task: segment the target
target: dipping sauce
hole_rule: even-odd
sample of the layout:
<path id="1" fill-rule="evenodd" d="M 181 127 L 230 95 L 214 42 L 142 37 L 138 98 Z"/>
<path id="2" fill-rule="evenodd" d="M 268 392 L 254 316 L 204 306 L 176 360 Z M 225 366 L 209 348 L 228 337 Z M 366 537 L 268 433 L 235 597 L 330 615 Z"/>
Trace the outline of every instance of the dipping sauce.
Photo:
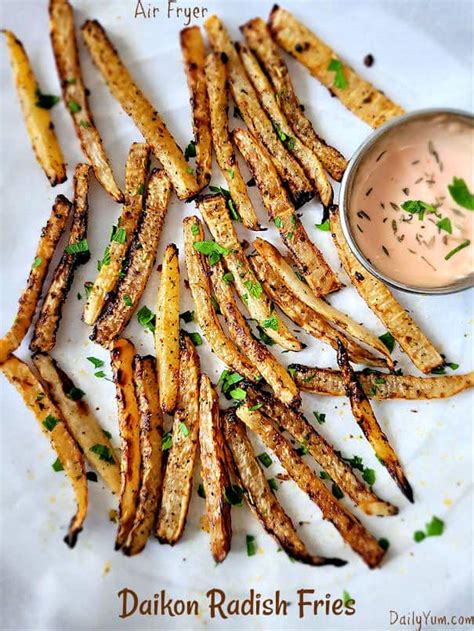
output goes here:
<path id="1" fill-rule="evenodd" d="M 415 118 L 389 130 L 374 143 L 357 168 L 347 210 L 348 224 L 353 237 L 361 252 L 373 267 L 389 278 L 411 287 L 427 288 L 446 287 L 473 274 L 474 268 L 473 246 L 474 242 L 474 127 L 471 119 L 450 114 L 436 114 L 429 117 Z"/>

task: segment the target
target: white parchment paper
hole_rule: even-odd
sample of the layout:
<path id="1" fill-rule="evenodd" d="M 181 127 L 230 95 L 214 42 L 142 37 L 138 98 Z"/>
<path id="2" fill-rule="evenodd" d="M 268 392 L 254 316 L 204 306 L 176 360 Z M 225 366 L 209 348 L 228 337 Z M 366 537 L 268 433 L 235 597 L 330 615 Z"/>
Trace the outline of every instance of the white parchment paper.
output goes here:
<path id="1" fill-rule="evenodd" d="M 401 508 L 398 517 L 368 518 L 355 511 L 374 534 L 391 542 L 383 568 L 370 572 L 343 542 L 332 525 L 322 522 L 319 510 L 289 481 L 281 484 L 277 495 L 299 526 L 300 534 L 312 550 L 348 559 L 345 568 L 310 568 L 288 560 L 245 507 L 233 509 L 233 548 L 226 562 L 216 568 L 208 548 L 208 536 L 199 526 L 205 503 L 194 493 L 184 539 L 174 549 L 150 540 L 144 553 L 130 560 L 113 551 L 115 527 L 107 515 L 117 502 L 100 484 L 90 484 L 90 513 L 75 550 L 68 550 L 61 540 L 73 511 L 72 495 L 64 474 L 51 470 L 55 456 L 17 394 L 1 377 L 1 487 L 2 629 L 381 629 L 414 627 L 391 624 L 391 609 L 404 616 L 425 612 L 447 616 L 472 614 L 472 399 L 468 393 L 440 402 L 375 402 L 375 412 L 400 456 L 415 491 L 416 503 L 409 506 L 361 436 L 344 399 L 304 396 L 304 408 L 310 418 L 314 409 L 326 414 L 327 422 L 318 429 L 347 456 L 358 455 L 377 472 L 375 491 Z M 366 77 L 408 109 L 443 105 L 472 109 L 472 3 L 461 1 L 288 1 L 284 3 Z M 0 246 L 2 331 L 10 326 L 39 235 L 56 193 L 71 195 L 73 166 L 82 159 L 68 113 L 60 104 L 51 112 L 69 165 L 67 183 L 51 190 L 31 151 L 13 86 L 4 43 L 0 55 L 1 105 Z M 74 0 L 78 27 L 87 17 L 101 20 L 134 77 L 163 116 L 182 147 L 192 138 L 190 108 L 177 38 L 185 20 L 168 14 L 165 0 L 154 0 L 160 12 L 155 19 L 134 18 L 135 0 Z M 90 198 L 90 262 L 76 273 L 53 354 L 79 386 L 118 445 L 118 436 L 113 384 L 95 378 L 86 356 L 93 355 L 108 361 L 107 353 L 88 340 L 89 329 L 79 320 L 84 303 L 83 282 L 95 278 L 97 264 L 121 209 L 93 182 Z M 446 297 L 419 297 L 402 294 L 398 297 L 450 361 L 457 362 L 463 372 L 472 368 L 472 292 Z M 297 90 L 319 132 L 348 156 L 371 131 L 293 61 L 288 60 Z M 25 44 L 44 92 L 60 94 L 49 40 L 46 0 L 1 1 L 1 28 L 11 28 Z M 141 136 L 107 90 L 81 43 L 81 60 L 95 118 L 121 186 L 128 147 Z M 277 590 L 291 603 L 286 616 L 210 618 L 205 592 L 215 587 L 225 591 L 228 599 L 246 597 L 250 589 L 270 598 Z M 135 615 L 121 620 L 118 592 L 126 586 L 145 600 L 166 589 L 167 597 L 198 600 L 201 605 L 199 616 L 161 617 Z M 239 37 L 238 26 L 255 15 L 267 16 L 272 2 L 180 0 L 176 6 L 201 6 L 222 16 L 235 39 Z M 297 589 L 313 589 L 315 599 L 331 594 L 333 601 L 347 591 L 356 602 L 355 616 L 298 615 Z M 350 286 L 330 300 L 381 335 L 384 329 Z M 167 243 L 182 244 L 180 221 L 196 209 L 173 198 L 158 252 L 159 260 Z M 340 270 L 329 235 L 312 228 L 321 219 L 321 207 L 315 202 L 303 207 L 303 223 L 333 266 Z M 302 334 L 309 348 L 301 353 L 277 354 L 282 361 L 335 366 L 334 352 Z M 422 528 L 435 514 L 447 524 L 443 536 L 414 544 L 413 532 Z M 152 352 L 152 336 L 143 332 L 134 319 L 126 332 L 141 353 Z M 204 368 L 215 382 L 223 367 L 202 345 L 199 350 Z M 154 305 L 158 275 L 154 272 L 141 304 Z M 245 534 L 255 535 L 259 553 L 249 559 L 245 550 Z M 182 311 L 193 307 L 188 292 L 183 288 Z M 368 52 L 375 56 L 375 66 L 366 69 L 362 60 Z M 413 372 L 409 362 L 396 351 L 401 368 Z M 278 244 L 278 233 L 271 226 L 265 236 Z M 253 189 L 262 222 L 269 223 Z M 240 237 L 250 240 L 254 237 L 239 226 Z M 224 183 L 215 168 L 213 184 Z M 280 471 L 274 463 L 267 477 Z"/>

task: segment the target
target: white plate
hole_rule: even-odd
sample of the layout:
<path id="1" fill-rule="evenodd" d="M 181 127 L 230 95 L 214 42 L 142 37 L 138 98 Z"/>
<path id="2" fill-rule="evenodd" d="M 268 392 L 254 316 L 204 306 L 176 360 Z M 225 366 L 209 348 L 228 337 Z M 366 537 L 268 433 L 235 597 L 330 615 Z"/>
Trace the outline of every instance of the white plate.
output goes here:
<path id="1" fill-rule="evenodd" d="M 304 396 L 304 409 L 312 419 L 312 409 L 327 413 L 327 423 L 318 429 L 347 455 L 359 454 L 377 473 L 376 492 L 401 507 L 398 517 L 361 519 L 376 536 L 389 538 L 391 546 L 382 569 L 372 572 L 345 546 L 334 528 L 321 520 L 319 510 L 290 482 L 281 483 L 278 496 L 296 521 L 311 522 L 299 528 L 310 549 L 349 560 L 345 568 L 312 568 L 290 562 L 245 508 L 233 508 L 233 547 L 225 563 L 216 568 L 208 549 L 208 535 L 199 528 L 204 502 L 194 493 L 184 539 L 174 550 L 151 539 L 144 553 L 130 560 L 113 551 L 115 525 L 109 522 L 108 512 L 116 503 L 100 484 L 91 484 L 90 514 L 75 550 L 68 550 L 61 540 L 73 511 L 72 495 L 65 477 L 50 468 L 55 457 L 15 391 L 1 378 L 2 418 L 1 548 L 3 563 L 3 629 L 224 628 L 314 628 L 385 629 L 390 625 L 390 610 L 449 615 L 469 615 L 472 601 L 472 452 L 471 399 L 467 393 L 443 402 L 388 402 L 375 404 L 376 413 L 401 458 L 415 491 L 416 503 L 410 507 L 359 435 L 345 400 Z M 365 77 L 408 109 L 444 105 L 469 109 L 469 18 L 472 4 L 460 2 L 287 2 L 286 6 L 324 38 Z M 71 194 L 72 169 L 81 156 L 68 113 L 61 104 L 51 111 L 70 167 L 68 183 L 51 190 L 31 151 L 12 84 L 5 47 L 1 56 L 2 113 L 1 216 L 2 330 L 6 330 L 14 314 L 19 293 L 23 287 L 40 231 L 56 193 Z M 133 17 L 135 1 L 75 0 L 77 26 L 86 18 L 97 18 L 103 23 L 137 81 L 160 111 L 182 147 L 191 139 L 190 108 L 178 42 L 181 20 L 166 17 L 166 2 L 155 2 L 161 11 L 155 20 Z M 93 279 L 112 225 L 121 211 L 94 182 L 90 198 L 90 263 L 78 270 L 63 317 L 54 355 L 81 387 L 118 444 L 113 384 L 95 378 L 86 356 L 93 355 L 108 360 L 106 352 L 88 341 L 88 329 L 80 320 L 84 281 Z M 472 368 L 471 325 L 472 292 L 448 297 L 398 296 L 442 352 L 464 372 Z M 349 156 L 370 131 L 291 59 L 289 65 L 300 97 L 320 133 Z M 1 26 L 13 29 L 26 46 L 44 92 L 60 93 L 48 37 L 46 1 L 3 2 Z M 121 184 L 129 144 L 141 137 L 109 93 L 81 44 L 81 57 L 94 115 Z M 225 590 L 228 599 L 245 597 L 251 588 L 268 597 L 278 590 L 291 603 L 286 616 L 233 617 L 225 621 L 210 618 L 205 595 L 213 587 Z M 137 615 L 121 621 L 118 591 L 125 587 L 135 590 L 144 600 L 165 589 L 168 597 L 199 600 L 201 615 L 163 618 Z M 356 601 L 355 616 L 298 615 L 296 589 L 315 589 L 314 598 L 340 598 L 345 589 Z M 197 3 L 221 15 L 237 39 L 238 25 L 257 14 L 267 17 L 272 2 L 210 1 Z M 330 300 L 380 334 L 385 331 L 351 287 Z M 321 217 L 321 207 L 315 202 L 303 208 L 303 223 L 333 266 L 339 267 L 329 235 L 311 228 Z M 279 355 L 282 361 L 334 366 L 334 352 L 302 335 L 310 346 L 304 353 Z M 196 209 L 173 199 L 157 256 L 171 240 L 181 245 L 180 219 Z M 445 535 L 416 544 L 412 534 L 435 515 L 446 521 Z M 152 352 L 152 339 L 133 322 L 126 331 L 141 353 Z M 199 350 L 204 368 L 216 381 L 223 367 L 202 346 Z M 153 308 L 158 276 L 155 271 L 142 302 Z M 259 554 L 248 559 L 245 548 L 245 534 L 255 534 Z M 375 56 L 375 65 L 368 70 L 361 61 L 368 52 Z M 193 308 L 188 293 L 183 289 L 182 310 Z M 402 368 L 413 372 L 408 360 L 396 353 Z M 272 228 L 265 235 L 278 245 L 276 229 Z M 224 183 L 216 169 L 213 184 Z M 240 236 L 252 239 L 251 234 L 240 228 Z M 259 204 L 260 218 L 267 223 L 265 213 Z M 275 464 L 268 472 L 269 477 L 279 470 Z"/>

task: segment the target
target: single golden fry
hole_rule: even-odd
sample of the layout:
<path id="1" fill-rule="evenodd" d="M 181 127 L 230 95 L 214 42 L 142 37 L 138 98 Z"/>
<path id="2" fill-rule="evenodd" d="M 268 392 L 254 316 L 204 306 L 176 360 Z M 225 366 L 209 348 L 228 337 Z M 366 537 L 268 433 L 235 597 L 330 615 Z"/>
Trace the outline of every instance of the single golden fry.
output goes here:
<path id="1" fill-rule="evenodd" d="M 4 30 L 14 78 L 17 92 L 29 138 L 37 160 L 45 173 L 52 187 L 62 183 L 67 180 L 65 161 L 54 129 L 49 110 L 38 105 L 41 92 L 39 85 L 31 67 L 29 59 L 23 45 L 11 31 Z"/>
<path id="2" fill-rule="evenodd" d="M 330 225 L 333 240 L 335 244 L 342 264 L 352 283 L 370 308 L 383 323 L 418 369 L 425 373 L 430 372 L 444 363 L 443 358 L 433 345 L 418 327 L 412 318 L 398 302 L 386 285 L 369 273 L 357 260 L 350 250 L 342 231 L 337 207 L 333 207 L 330 212 Z"/>
<path id="3" fill-rule="evenodd" d="M 159 384 L 159 394 L 161 410 L 167 413 L 173 413 L 178 400 L 179 380 L 179 290 L 180 279 L 179 260 L 179 253 L 177 248 L 173 243 L 166 247 L 162 265 L 160 283 L 158 291 L 156 310 L 155 343 Z"/>
<path id="4" fill-rule="evenodd" d="M 78 444 L 85 458 L 97 471 L 112 492 L 118 494 L 120 490 L 120 469 L 112 444 L 87 403 L 82 397 L 81 391 L 77 389 L 69 377 L 50 355 L 41 353 L 32 356 L 33 363 L 40 376 L 41 382 L 45 384 L 51 398 L 60 411 L 69 431 Z"/>
<path id="5" fill-rule="evenodd" d="M 248 194 L 246 185 L 243 179 L 231 140 L 228 127 L 228 95 L 226 67 L 218 53 L 212 53 L 206 58 L 205 73 L 209 100 L 211 128 L 214 148 L 218 165 L 228 185 L 232 202 L 244 225 L 251 230 L 261 230 L 252 202 Z"/>
<path id="6" fill-rule="evenodd" d="M 230 504 L 226 500 L 226 491 L 230 484 L 225 460 L 224 441 L 221 425 L 218 397 L 207 375 L 202 375 L 200 384 L 199 433 L 200 452 L 203 484 L 206 498 L 206 509 L 209 526 L 210 542 L 211 550 L 214 560 L 218 563 L 224 561 L 230 549 L 232 536 Z"/>
<path id="7" fill-rule="evenodd" d="M 0 365 L 6 361 L 9 355 L 20 346 L 30 327 L 39 301 L 43 285 L 48 272 L 48 268 L 71 211 L 72 205 L 63 195 L 58 195 L 54 202 L 50 217 L 45 227 L 43 228 L 26 286 L 19 300 L 19 305 L 15 319 L 9 331 L 0 340 Z"/>
<path id="8" fill-rule="evenodd" d="M 325 142 L 315 131 L 311 123 L 304 113 L 304 108 L 300 103 L 297 97 L 286 65 L 283 59 L 279 54 L 277 46 L 273 40 L 266 24 L 261 18 L 255 18 L 243 25 L 241 30 L 249 47 L 257 56 L 272 84 L 280 107 L 290 123 L 295 133 L 306 146 L 317 155 L 326 170 L 336 181 L 340 181 L 348 163 L 339 151 Z"/>
<path id="9" fill-rule="evenodd" d="M 73 548 L 82 529 L 87 512 L 88 504 L 88 491 L 86 474 L 83 457 L 80 449 L 70 434 L 59 409 L 54 403 L 28 365 L 12 354 L 0 367 L 5 376 L 18 391 L 26 405 L 35 416 L 43 433 L 49 440 L 58 457 L 59 463 L 63 468 L 70 480 L 77 501 L 77 511 L 70 523 L 67 535 L 64 540 L 69 547 Z"/>
<path id="10" fill-rule="evenodd" d="M 146 188 L 146 180 L 149 167 L 150 151 L 148 145 L 141 143 L 132 143 L 129 153 L 126 166 L 125 185 L 125 201 L 119 221 L 120 237 L 113 238 L 107 249 L 108 254 L 90 291 L 84 310 L 83 319 L 86 324 L 93 325 L 101 314 L 108 296 L 115 288 L 119 280 L 125 258 L 142 213 Z"/>
<path id="11" fill-rule="evenodd" d="M 180 37 L 181 49 L 189 88 L 193 119 L 193 124 L 196 152 L 196 177 L 199 185 L 202 189 L 209 184 L 212 172 L 212 141 L 209 102 L 206 86 L 206 81 L 204 68 L 205 62 L 205 47 L 199 26 L 192 26 L 181 30 Z"/>
<path id="12" fill-rule="evenodd" d="M 73 9 L 68 0 L 49 0 L 50 31 L 51 41 L 65 105 L 69 111 L 84 154 L 92 166 L 96 177 L 99 182 L 115 201 L 123 202 L 123 196 L 115 180 L 111 166 L 92 116 L 82 76 L 74 25 L 74 14 Z"/>
<path id="13" fill-rule="evenodd" d="M 233 138 L 253 175 L 269 217 L 279 230 L 284 243 L 296 260 L 299 270 L 305 277 L 309 285 L 317 295 L 323 295 L 339 289 L 341 285 L 337 277 L 331 269 L 322 254 L 308 236 L 289 199 L 283 187 L 270 157 L 262 145 L 247 131 L 243 129 L 236 129 L 233 133 Z"/>
<path id="14" fill-rule="evenodd" d="M 131 118 L 150 146 L 153 152 L 162 165 L 172 183 L 178 197 L 182 200 L 189 200 L 199 192 L 200 188 L 178 145 L 157 112 L 135 83 L 108 37 L 105 31 L 98 21 L 87 20 L 82 27 L 83 36 L 92 58 L 107 84 L 111 92 L 125 111 Z"/>
<path id="15" fill-rule="evenodd" d="M 140 419 L 140 447 L 142 463 L 142 470 L 141 483 L 134 523 L 122 550 L 126 555 L 130 556 L 140 553 L 144 548 L 153 529 L 161 495 L 162 473 L 162 445 L 163 417 L 160 409 L 157 378 L 155 366 L 155 359 L 151 356 L 141 357 L 137 355 L 134 361 L 134 370 L 135 390 L 138 403 Z"/>
<path id="16" fill-rule="evenodd" d="M 199 394 L 200 364 L 198 355 L 191 340 L 186 334 L 181 333 L 180 387 L 179 405 L 174 417 L 172 437 L 172 444 L 168 457 L 163 484 L 162 500 L 156 527 L 156 535 L 161 543 L 167 543 L 173 545 L 178 542 L 183 534 L 192 491 L 193 474 L 198 448 L 199 420 Z"/>
<path id="17" fill-rule="evenodd" d="M 62 309 L 73 281 L 75 270 L 78 265 L 86 263 L 90 257 L 90 253 L 88 249 L 84 252 L 70 253 L 64 252 L 55 270 L 35 324 L 33 336 L 29 348 L 34 352 L 49 352 L 55 347 L 56 337 L 62 314 Z M 88 199 L 90 166 L 86 164 L 78 164 L 75 169 L 74 182 L 74 192 L 73 217 L 68 246 L 72 247 L 86 240 L 88 224 Z"/>
<path id="18" fill-rule="evenodd" d="M 313 76 L 329 89 L 331 93 L 336 95 L 347 108 L 365 122 L 375 128 L 381 125 L 393 117 L 403 114 L 404 110 L 392 101 L 368 82 L 363 79 L 349 66 L 341 62 L 336 53 L 310 30 L 300 22 L 288 11 L 275 5 L 271 12 L 269 19 L 269 28 L 274 39 L 285 51 L 303 64 Z M 338 72 L 342 73 L 343 79 L 337 82 L 335 75 L 334 62 L 339 62 Z"/>
<path id="19" fill-rule="evenodd" d="M 119 429 L 121 441 L 121 485 L 118 521 L 119 525 L 114 549 L 118 550 L 124 545 L 135 522 L 141 479 L 140 423 L 140 415 L 135 391 L 133 365 L 135 350 L 134 345 L 125 338 L 113 339 L 110 346 L 111 364 L 116 389 Z"/>

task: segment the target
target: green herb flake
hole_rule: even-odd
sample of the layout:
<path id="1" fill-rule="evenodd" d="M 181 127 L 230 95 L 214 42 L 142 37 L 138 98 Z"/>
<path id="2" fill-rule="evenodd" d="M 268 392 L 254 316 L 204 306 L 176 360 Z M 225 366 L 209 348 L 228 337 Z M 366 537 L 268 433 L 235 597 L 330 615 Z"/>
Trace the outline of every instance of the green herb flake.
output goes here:
<path id="1" fill-rule="evenodd" d="M 228 169 L 227 172 L 230 178 L 231 179 L 233 180 L 235 176 L 235 173 L 233 169 Z"/>
<path id="2" fill-rule="evenodd" d="M 79 125 L 82 129 L 83 128 L 87 129 L 91 127 L 91 124 L 87 121 L 83 119 L 81 119 L 79 123 Z"/>
<path id="3" fill-rule="evenodd" d="M 215 265 L 222 257 L 228 255 L 231 251 L 223 247 L 216 242 L 212 240 L 206 240 L 204 241 L 197 241 L 193 243 L 194 249 L 207 257 L 211 266 Z"/>
<path id="4" fill-rule="evenodd" d="M 165 432 L 167 433 L 163 434 L 162 441 L 162 451 L 166 451 L 170 449 L 172 446 L 172 436 L 171 432 Z"/>
<path id="5" fill-rule="evenodd" d="M 431 521 L 426 526 L 426 534 L 428 537 L 435 536 L 441 536 L 444 531 L 444 522 L 436 516 L 433 516 Z"/>
<path id="6" fill-rule="evenodd" d="M 246 542 L 247 556 L 250 557 L 255 555 L 256 553 L 256 548 L 255 537 L 251 535 L 246 535 Z"/>
<path id="7" fill-rule="evenodd" d="M 254 281 L 248 280 L 244 282 L 244 285 L 251 295 L 257 299 L 261 297 L 263 293 L 263 289 L 261 285 L 258 281 Z"/>
<path id="8" fill-rule="evenodd" d="M 344 589 L 342 598 L 344 607 L 346 607 L 349 603 L 353 603 L 354 601 L 351 597 L 349 593 L 345 590 Z"/>
<path id="9" fill-rule="evenodd" d="M 90 252 L 89 247 L 87 239 L 84 239 L 80 241 L 72 244 L 70 244 L 65 248 L 65 252 L 68 254 L 77 254 L 86 252 Z"/>
<path id="10" fill-rule="evenodd" d="M 278 320 L 276 316 L 272 314 L 271 318 L 267 319 L 262 322 L 262 327 L 266 329 L 271 329 L 277 331 L 278 329 Z"/>
<path id="11" fill-rule="evenodd" d="M 419 542 L 423 541 L 426 537 L 425 533 L 422 531 L 416 531 L 413 536 L 415 542 L 419 543 Z"/>
<path id="12" fill-rule="evenodd" d="M 315 224 L 315 227 L 319 230 L 325 232 L 329 232 L 330 230 L 330 225 L 329 220 L 325 220 L 324 222 L 317 224 Z"/>
<path id="13" fill-rule="evenodd" d="M 251 407 L 249 407 L 249 411 L 256 411 L 260 409 L 263 405 L 263 403 L 258 403 Z"/>
<path id="14" fill-rule="evenodd" d="M 246 391 L 239 387 L 238 387 L 234 389 L 229 391 L 229 394 L 231 398 L 237 401 L 244 401 L 247 395 Z"/>
<path id="15" fill-rule="evenodd" d="M 378 541 L 378 542 L 380 546 L 383 550 L 387 551 L 390 546 L 390 543 L 388 539 L 384 538 L 380 538 Z"/>
<path id="16" fill-rule="evenodd" d="M 203 340 L 201 335 L 197 332 L 190 332 L 188 334 L 191 340 L 195 347 L 197 347 L 203 345 Z"/>
<path id="17" fill-rule="evenodd" d="M 466 183 L 464 179 L 455 177 L 453 177 L 453 181 L 448 187 L 449 192 L 454 201 L 460 206 L 469 210 L 474 210 L 474 194 L 470 192 Z"/>
<path id="18" fill-rule="evenodd" d="M 39 392 L 35 399 L 36 402 L 40 402 L 44 399 L 45 395 L 45 393 L 43 392 Z"/>
<path id="19" fill-rule="evenodd" d="M 143 183 L 141 183 L 138 188 L 137 191 L 137 192 L 139 195 L 143 195 L 145 192 L 145 184 Z"/>
<path id="20" fill-rule="evenodd" d="M 444 217 L 436 223 L 436 226 L 441 230 L 445 231 L 449 234 L 452 234 L 452 225 L 450 219 L 446 217 Z"/>
<path id="21" fill-rule="evenodd" d="M 84 397 L 85 396 L 85 392 L 75 386 L 72 386 L 66 393 L 66 397 L 73 401 L 78 401 Z"/>
<path id="22" fill-rule="evenodd" d="M 36 256 L 31 267 L 33 269 L 35 269 L 40 266 L 42 262 L 42 258 L 40 256 Z"/>
<path id="23" fill-rule="evenodd" d="M 112 434 L 108 431 L 103 429 L 102 431 L 103 433 L 109 440 L 112 439 Z"/>
<path id="24" fill-rule="evenodd" d="M 344 89 L 347 88 L 348 84 L 347 80 L 344 74 L 343 66 L 340 60 L 332 58 L 327 66 L 327 70 L 335 73 L 333 83 L 333 87 L 340 89 Z"/>
<path id="25" fill-rule="evenodd" d="M 151 332 L 155 332 L 156 317 L 154 313 L 145 305 L 138 311 L 137 315 L 137 319 L 140 325 L 146 329 L 150 330 Z"/>
<path id="26" fill-rule="evenodd" d="M 242 503 L 244 492 L 243 488 L 235 484 L 231 484 L 224 489 L 223 495 L 224 499 L 229 505 L 234 506 L 242 506 Z"/>
<path id="27" fill-rule="evenodd" d="M 104 361 L 92 356 L 91 357 L 87 357 L 87 360 L 93 364 L 94 368 L 96 368 L 96 369 L 101 367 L 104 365 Z"/>
<path id="28" fill-rule="evenodd" d="M 344 496 L 343 492 L 337 484 L 333 482 L 332 486 L 331 491 L 333 495 L 336 499 L 342 499 Z"/>
<path id="29" fill-rule="evenodd" d="M 374 469 L 366 468 L 365 467 L 362 477 L 366 483 L 370 486 L 373 486 L 376 480 L 376 474 Z"/>
<path id="30" fill-rule="evenodd" d="M 466 240 L 460 244 L 449 252 L 445 257 L 446 262 L 447 261 L 460 251 L 470 245 L 470 240 Z"/>
<path id="31" fill-rule="evenodd" d="M 188 166 L 187 168 L 186 166 L 186 172 L 191 175 L 194 173 L 194 169 L 192 167 Z"/>
<path id="32" fill-rule="evenodd" d="M 132 307 L 133 303 L 129 295 L 124 295 L 123 297 L 123 301 L 126 306 L 131 307 Z"/>
<path id="33" fill-rule="evenodd" d="M 281 217 L 276 217 L 274 221 L 275 225 L 277 228 L 281 228 L 282 226 L 282 221 Z"/>
<path id="34" fill-rule="evenodd" d="M 115 460 L 112 454 L 110 449 L 106 445 L 100 444 L 94 444 L 89 450 L 98 455 L 100 460 L 107 462 L 111 464 L 115 463 Z"/>
<path id="35" fill-rule="evenodd" d="M 50 414 L 48 414 L 42 423 L 45 428 L 49 431 L 52 431 L 58 423 L 59 419 Z"/>
<path id="36" fill-rule="evenodd" d="M 277 482 L 275 478 L 271 478 L 267 480 L 271 490 L 275 492 L 276 491 L 277 491 L 279 487 Z"/>
<path id="37" fill-rule="evenodd" d="M 260 325 L 256 325 L 259 333 L 259 340 L 263 343 L 269 346 L 273 346 L 276 342 L 270 337 Z M 244 298 L 244 296 L 241 297 Z"/>
<path id="38" fill-rule="evenodd" d="M 122 244 L 122 245 L 126 243 L 127 236 L 126 229 L 119 227 L 114 232 L 112 236 L 111 241 L 113 241 Z"/>
<path id="39" fill-rule="evenodd" d="M 191 232 L 193 236 L 196 236 L 199 232 L 199 228 L 198 224 L 193 224 L 191 227 Z"/>
<path id="40" fill-rule="evenodd" d="M 234 282 L 234 277 L 232 273 L 231 272 L 227 272 L 223 274 L 222 279 L 228 286 Z"/>
<path id="41" fill-rule="evenodd" d="M 399 205 L 405 211 L 409 213 L 418 215 L 419 220 L 422 221 L 424 218 L 425 214 L 435 213 L 436 209 L 433 205 L 428 203 L 421 200 L 408 200 Z"/>
<path id="42" fill-rule="evenodd" d="M 391 353 L 393 352 L 395 345 L 395 339 L 391 333 L 390 332 L 386 332 L 386 333 L 382 335 L 378 338 L 386 347 L 389 351 Z"/>
<path id="43" fill-rule="evenodd" d="M 56 459 L 52 465 L 52 467 L 55 472 L 59 472 L 64 470 L 64 468 L 59 458 L 56 458 Z"/>
<path id="44" fill-rule="evenodd" d="M 459 368 L 459 364 L 452 362 L 450 362 L 445 365 L 448 367 L 453 371 L 457 370 Z"/>
<path id="45" fill-rule="evenodd" d="M 185 150 L 184 156 L 187 162 L 191 158 L 192 158 L 196 157 L 197 153 L 196 152 L 196 145 L 194 141 L 190 141 Z"/>
<path id="46" fill-rule="evenodd" d="M 326 419 L 326 414 L 315 411 L 313 411 L 313 414 L 317 422 L 321 425 L 325 423 Z"/>
<path id="47" fill-rule="evenodd" d="M 110 249 L 108 245 L 104 250 L 104 254 L 102 259 L 97 261 L 97 268 L 99 272 L 101 270 L 103 266 L 106 266 L 110 264 L 111 259 L 110 254 Z"/>
<path id="48" fill-rule="evenodd" d="M 59 96 L 47 94 L 43 94 L 38 88 L 36 91 L 36 95 L 37 99 L 35 103 L 35 106 L 42 109 L 49 110 L 57 104 L 60 100 Z"/>
<path id="49" fill-rule="evenodd" d="M 81 105 L 75 101 L 74 100 L 70 100 L 67 102 L 67 106 L 72 114 L 75 114 L 81 111 L 82 109 Z"/>
<path id="50" fill-rule="evenodd" d="M 272 460 L 270 456 L 265 452 L 260 453 L 262 454 L 257 455 L 257 459 L 267 468 L 269 468 L 272 464 Z"/>
<path id="51" fill-rule="evenodd" d="M 182 319 L 184 323 L 189 323 L 195 320 L 195 312 L 190 310 L 189 310 L 180 314 L 180 319 Z"/>
<path id="52" fill-rule="evenodd" d="M 188 428 L 184 422 L 180 422 L 179 424 L 179 428 L 182 435 L 186 438 L 190 435 L 190 432 Z"/>

